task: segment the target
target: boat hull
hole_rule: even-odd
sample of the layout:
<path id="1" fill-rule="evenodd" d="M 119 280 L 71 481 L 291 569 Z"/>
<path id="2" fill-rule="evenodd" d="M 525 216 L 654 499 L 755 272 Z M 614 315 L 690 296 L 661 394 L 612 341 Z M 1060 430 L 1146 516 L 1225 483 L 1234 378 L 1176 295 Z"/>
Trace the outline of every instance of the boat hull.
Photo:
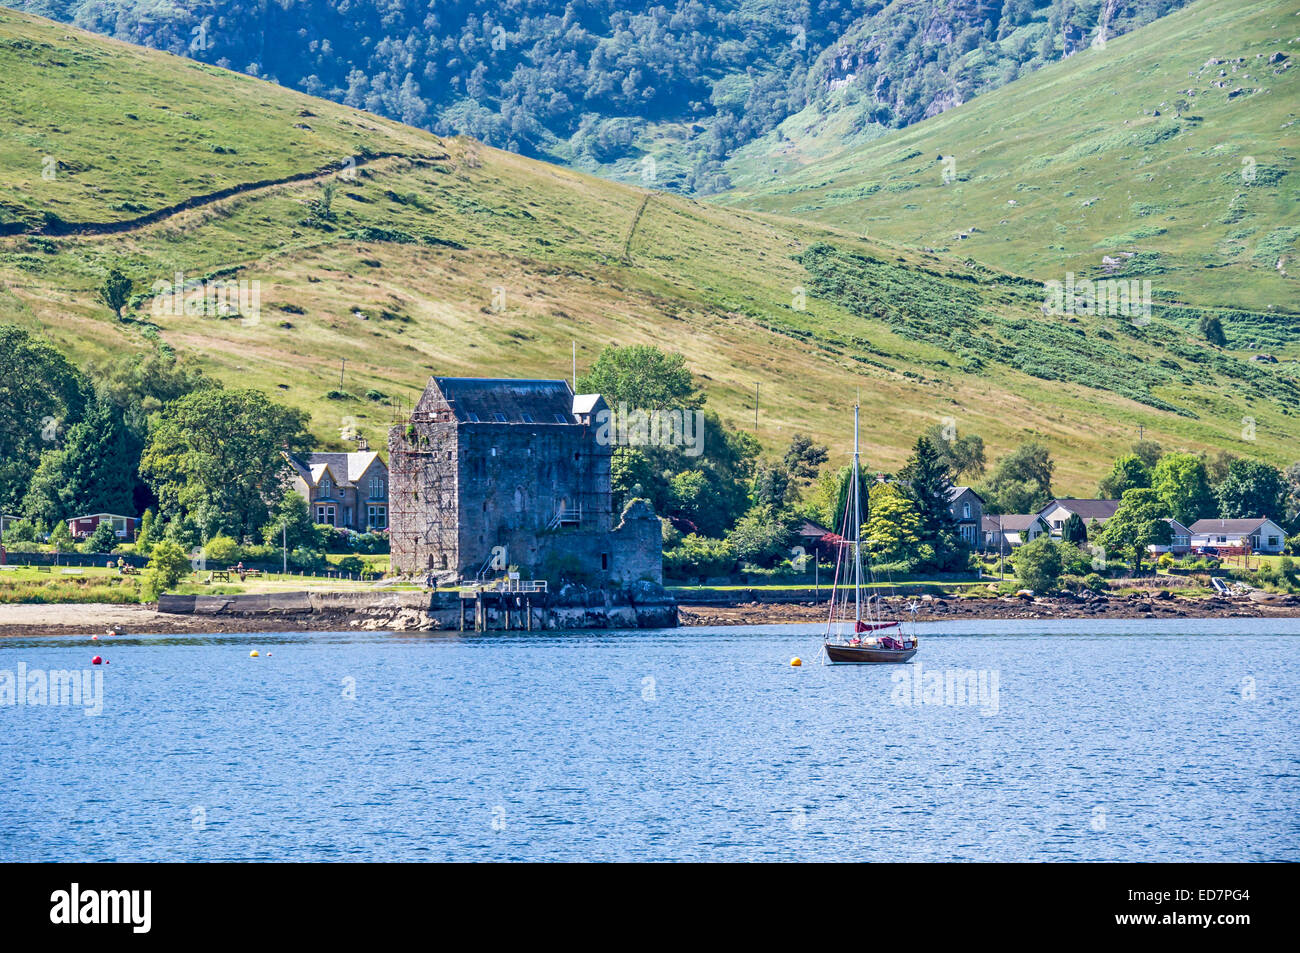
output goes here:
<path id="1" fill-rule="evenodd" d="M 876 646 L 852 646 L 841 643 L 829 643 L 823 643 L 828 659 L 833 663 L 865 664 L 876 663 L 906 663 L 917 653 L 917 648 L 892 649 Z"/>

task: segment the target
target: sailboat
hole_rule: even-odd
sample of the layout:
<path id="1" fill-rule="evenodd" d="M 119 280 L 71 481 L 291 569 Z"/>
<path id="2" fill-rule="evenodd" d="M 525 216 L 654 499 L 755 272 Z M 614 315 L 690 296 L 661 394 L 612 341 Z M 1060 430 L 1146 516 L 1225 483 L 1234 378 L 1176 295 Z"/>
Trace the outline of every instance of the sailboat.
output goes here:
<path id="1" fill-rule="evenodd" d="M 906 634 L 899 620 L 885 618 L 883 600 L 864 585 L 864 562 L 861 540 L 861 489 L 859 475 L 859 407 L 854 405 L 854 446 L 849 488 L 837 548 L 836 572 L 831 595 L 829 617 L 823 647 L 824 657 L 828 663 L 901 663 L 909 661 L 917 652 L 918 642 L 915 634 Z"/>

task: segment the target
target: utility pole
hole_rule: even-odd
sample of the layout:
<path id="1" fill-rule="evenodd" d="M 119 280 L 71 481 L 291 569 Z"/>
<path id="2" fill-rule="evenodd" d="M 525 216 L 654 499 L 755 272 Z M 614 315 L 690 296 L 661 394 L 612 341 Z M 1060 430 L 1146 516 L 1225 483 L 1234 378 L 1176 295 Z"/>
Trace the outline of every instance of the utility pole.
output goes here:
<path id="1" fill-rule="evenodd" d="M 344 385 L 344 375 L 346 364 L 346 358 L 342 358 L 341 362 L 340 379 L 340 389 L 342 389 Z"/>
<path id="2" fill-rule="evenodd" d="M 287 576 L 287 522 L 282 525 L 282 574 Z"/>
<path id="3" fill-rule="evenodd" d="M 576 370 L 576 340 L 571 340 L 572 350 L 572 380 L 573 390 L 575 394 L 577 393 Z"/>
<path id="4" fill-rule="evenodd" d="M 760 385 L 756 382 L 755 389 L 755 434 L 757 435 L 759 424 L 759 389 Z"/>

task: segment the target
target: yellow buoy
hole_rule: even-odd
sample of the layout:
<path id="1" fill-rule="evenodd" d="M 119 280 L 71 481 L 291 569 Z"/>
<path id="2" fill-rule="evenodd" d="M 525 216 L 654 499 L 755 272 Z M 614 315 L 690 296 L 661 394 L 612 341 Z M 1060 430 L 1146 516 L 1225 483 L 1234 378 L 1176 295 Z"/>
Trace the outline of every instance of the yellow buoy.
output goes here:
<path id="1" fill-rule="evenodd" d="M 251 658 L 255 658 L 259 657 L 259 653 L 257 650 L 253 650 L 249 653 Z"/>
<path id="2" fill-rule="evenodd" d="M 798 667 L 802 666 L 802 660 L 797 656 L 790 659 L 790 665 L 793 667 Z"/>

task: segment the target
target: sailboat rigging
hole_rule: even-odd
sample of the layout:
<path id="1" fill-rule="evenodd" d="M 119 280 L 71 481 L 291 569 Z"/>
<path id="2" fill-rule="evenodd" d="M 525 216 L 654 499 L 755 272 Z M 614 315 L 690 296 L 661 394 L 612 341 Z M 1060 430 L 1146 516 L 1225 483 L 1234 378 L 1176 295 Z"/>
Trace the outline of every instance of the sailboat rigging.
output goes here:
<path id="1" fill-rule="evenodd" d="M 839 537 L 835 543 L 837 550 L 836 568 L 830 602 L 830 610 L 823 646 L 824 659 L 830 663 L 897 663 L 909 661 L 917 652 L 917 637 L 904 632 L 901 620 L 885 618 L 885 603 L 864 584 L 862 540 L 859 432 L 859 406 L 854 406 L 854 445 L 849 487 Z"/>

